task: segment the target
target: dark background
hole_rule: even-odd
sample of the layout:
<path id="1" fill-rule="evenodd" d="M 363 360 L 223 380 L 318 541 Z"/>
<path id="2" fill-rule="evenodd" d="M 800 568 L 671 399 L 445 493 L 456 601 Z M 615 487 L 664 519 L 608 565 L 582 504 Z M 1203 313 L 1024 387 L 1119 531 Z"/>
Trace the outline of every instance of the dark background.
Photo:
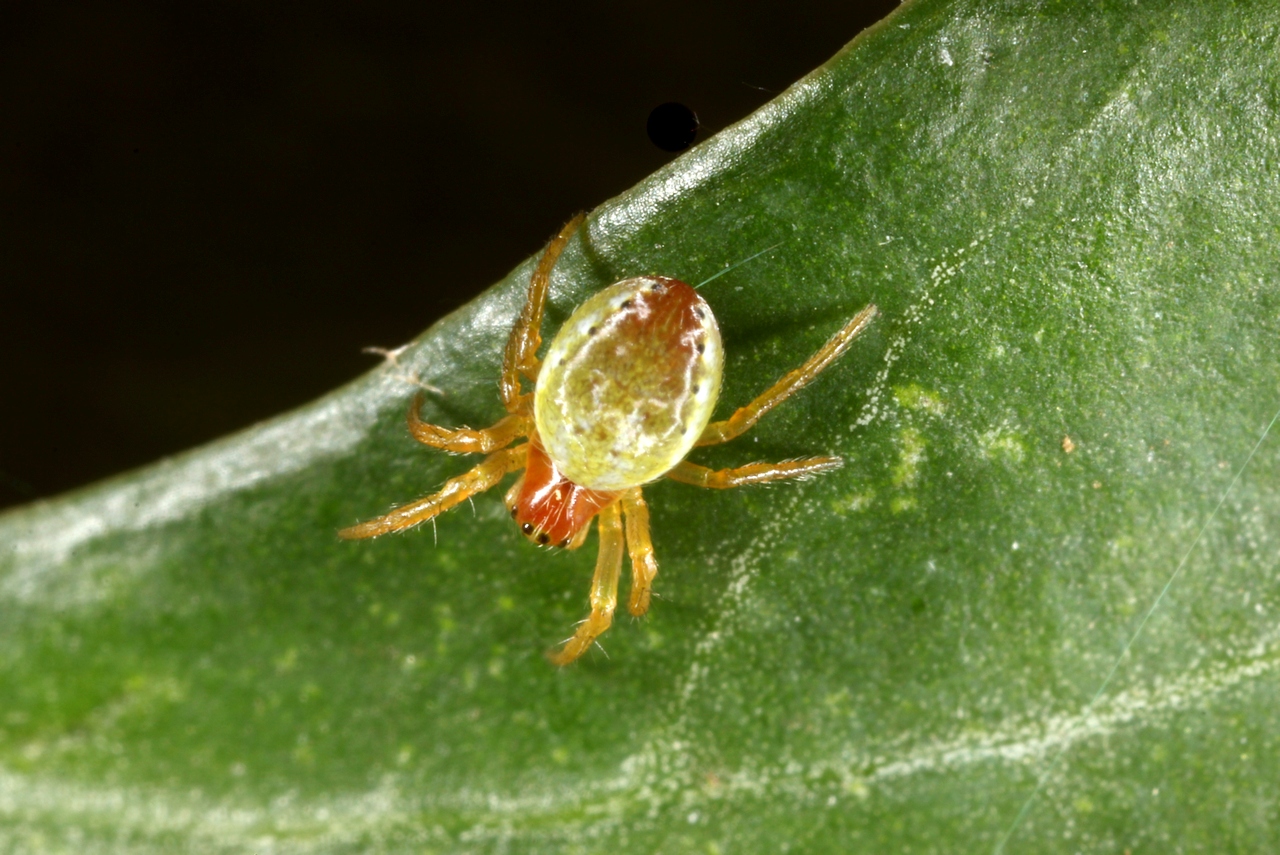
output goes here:
<path id="1" fill-rule="evenodd" d="M 0 507 L 50 495 L 195 445 L 308 401 L 375 365 L 362 346 L 403 344 L 535 252 L 569 215 L 617 194 L 675 156 L 648 141 L 645 119 L 658 103 L 678 100 L 698 112 L 702 138 L 743 117 L 835 53 L 859 31 L 891 11 L 895 2 L 660 2 L 456 5 L 436 3 L 66 2 L 10 2 L 0 11 Z"/>

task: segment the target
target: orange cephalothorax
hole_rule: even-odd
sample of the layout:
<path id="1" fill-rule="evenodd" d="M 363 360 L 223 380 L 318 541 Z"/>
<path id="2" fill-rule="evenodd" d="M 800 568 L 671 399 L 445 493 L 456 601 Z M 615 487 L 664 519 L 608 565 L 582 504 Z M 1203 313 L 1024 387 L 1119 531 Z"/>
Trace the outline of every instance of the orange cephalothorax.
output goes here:
<path id="1" fill-rule="evenodd" d="M 534 543 L 573 549 L 580 546 L 588 531 L 589 524 L 602 508 L 618 500 L 620 493 L 596 491 L 577 485 L 562 475 L 537 440 L 528 444 L 528 455 L 525 472 L 507 494 L 507 508 L 523 534 Z"/>

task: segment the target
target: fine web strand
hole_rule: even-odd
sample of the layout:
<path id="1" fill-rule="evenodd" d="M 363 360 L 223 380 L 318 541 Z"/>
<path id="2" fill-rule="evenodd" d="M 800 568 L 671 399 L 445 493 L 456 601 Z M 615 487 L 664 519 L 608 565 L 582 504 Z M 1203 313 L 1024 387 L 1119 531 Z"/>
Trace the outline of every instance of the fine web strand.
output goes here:
<path id="1" fill-rule="evenodd" d="M 777 248 L 782 245 L 780 242 L 758 252 L 721 270 L 694 286 L 695 291 L 703 286 L 738 267 L 751 261 Z"/>
<path id="2" fill-rule="evenodd" d="M 1280 417 L 1278 409 L 1222 494 L 1214 509 L 1202 525 L 1192 542 L 1115 660 L 1106 676 L 1084 709 L 1083 714 L 1089 713 L 1105 693 L 1124 660 L 1139 638 L 1149 620 L 1158 608 L 1180 574 L 1208 528 L 1216 517 L 1260 447 Z M 1064 740 L 1053 755 L 1047 766 L 1038 778 L 1036 785 L 993 850 L 993 855 L 1002 855 L 1008 842 L 1028 813 L 1033 803 L 1056 768 L 1060 760 L 1070 744 L 1070 740 Z"/>

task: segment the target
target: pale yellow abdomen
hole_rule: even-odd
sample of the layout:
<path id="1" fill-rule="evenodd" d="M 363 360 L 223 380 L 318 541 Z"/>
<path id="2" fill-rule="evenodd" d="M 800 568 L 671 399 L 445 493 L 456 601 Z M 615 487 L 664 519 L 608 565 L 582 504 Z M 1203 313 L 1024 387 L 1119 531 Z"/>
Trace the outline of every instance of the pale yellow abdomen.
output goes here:
<path id="1" fill-rule="evenodd" d="M 570 480 L 589 489 L 615 491 L 641 485 L 661 477 L 687 455 L 710 420 L 720 388 L 723 368 L 723 350 L 718 327 L 707 303 L 686 283 L 663 277 L 642 277 L 615 283 L 581 304 L 557 333 L 544 360 L 536 385 L 535 418 L 540 441 L 557 468 Z"/>

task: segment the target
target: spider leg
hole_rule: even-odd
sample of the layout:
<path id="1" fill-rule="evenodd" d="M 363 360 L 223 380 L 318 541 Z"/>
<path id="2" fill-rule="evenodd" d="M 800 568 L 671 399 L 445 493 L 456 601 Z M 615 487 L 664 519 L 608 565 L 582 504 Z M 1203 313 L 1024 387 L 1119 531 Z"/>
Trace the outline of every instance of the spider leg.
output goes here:
<path id="1" fill-rule="evenodd" d="M 787 479 L 800 478 L 836 469 L 843 465 L 842 459 L 834 457 L 814 457 L 805 459 L 772 463 L 754 463 L 730 469 L 718 470 L 683 461 L 667 473 L 666 477 L 676 481 L 707 488 L 723 489 Z"/>
<path id="2" fill-rule="evenodd" d="M 800 367 L 787 373 L 772 386 L 750 403 L 734 412 L 727 420 L 711 423 L 705 428 L 696 445 L 701 446 L 721 443 L 734 438 L 749 429 L 767 412 L 813 380 L 816 376 L 846 351 L 852 342 L 870 323 L 878 311 L 875 305 L 868 305 L 854 317 Z"/>
<path id="3" fill-rule="evenodd" d="M 643 616 L 649 607 L 653 581 L 658 572 L 658 568 L 650 535 L 649 512 L 639 487 L 622 496 L 622 510 L 625 517 L 626 538 L 632 569 L 632 585 L 628 605 L 629 612 L 635 616 Z"/>
<path id="4" fill-rule="evenodd" d="M 576 632 L 558 651 L 549 654 L 550 661 L 559 666 L 567 665 L 582 655 L 611 624 L 617 601 L 617 593 L 624 548 L 624 533 L 621 511 L 617 502 L 602 509 L 599 513 L 599 530 L 600 547 L 590 595 L 591 612 L 588 618 L 578 625 Z"/>
<path id="5" fill-rule="evenodd" d="M 344 539 L 362 539 L 404 529 L 432 519 L 472 496 L 493 487 L 507 474 L 524 466 L 527 458 L 527 444 L 493 453 L 471 470 L 446 482 L 442 489 L 431 495 L 397 508 L 384 516 L 343 529 L 338 534 Z"/>
<path id="6" fill-rule="evenodd" d="M 580 213 L 568 222 L 546 248 L 538 265 L 531 277 L 526 303 L 511 331 L 505 351 L 500 386 L 501 397 L 509 413 L 516 413 L 522 408 L 521 375 L 531 380 L 536 379 L 540 364 L 536 354 L 541 342 L 540 331 L 551 271 L 568 241 L 584 220 L 585 214 Z"/>
<path id="7" fill-rule="evenodd" d="M 529 431 L 529 421 L 527 417 L 515 414 L 509 414 L 487 429 L 447 428 L 422 421 L 419 412 L 425 396 L 419 392 L 413 400 L 407 415 L 408 428 L 415 439 L 423 444 L 457 454 L 468 453 L 479 453 L 488 454 L 505 447 L 519 437 L 527 435 Z"/>

